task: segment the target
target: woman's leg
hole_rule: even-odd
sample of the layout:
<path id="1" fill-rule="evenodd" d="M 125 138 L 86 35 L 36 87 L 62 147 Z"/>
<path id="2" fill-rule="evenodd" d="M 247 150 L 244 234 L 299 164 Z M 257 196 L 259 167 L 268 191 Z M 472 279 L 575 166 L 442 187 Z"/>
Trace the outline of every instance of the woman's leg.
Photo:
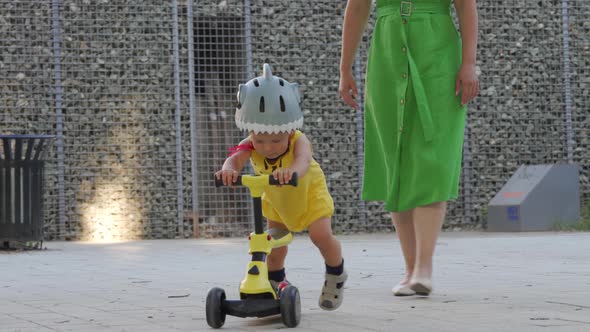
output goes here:
<path id="1" fill-rule="evenodd" d="M 412 275 L 412 279 L 430 281 L 432 277 L 433 267 L 433 257 L 437 239 L 445 218 L 447 202 L 438 202 L 432 204 L 420 207 L 416 207 L 413 214 L 414 228 L 416 243 L 416 258 L 414 268 Z"/>
<path id="2" fill-rule="evenodd" d="M 402 212 L 393 212 L 391 215 L 393 224 L 397 235 L 400 242 L 400 246 L 404 257 L 405 265 L 405 274 L 403 279 L 399 283 L 399 285 L 405 285 L 409 283 L 414 269 L 416 258 L 416 238 L 413 219 L 413 209 Z"/>

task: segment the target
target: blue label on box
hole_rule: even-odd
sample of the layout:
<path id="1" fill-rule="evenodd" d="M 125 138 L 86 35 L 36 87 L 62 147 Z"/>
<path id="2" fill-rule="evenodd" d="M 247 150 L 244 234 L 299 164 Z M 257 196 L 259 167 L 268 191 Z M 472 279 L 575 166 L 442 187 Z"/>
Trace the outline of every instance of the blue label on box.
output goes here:
<path id="1" fill-rule="evenodd" d="M 514 221 L 518 221 L 520 219 L 519 216 L 519 210 L 518 206 L 510 206 L 506 208 L 508 220 Z"/>

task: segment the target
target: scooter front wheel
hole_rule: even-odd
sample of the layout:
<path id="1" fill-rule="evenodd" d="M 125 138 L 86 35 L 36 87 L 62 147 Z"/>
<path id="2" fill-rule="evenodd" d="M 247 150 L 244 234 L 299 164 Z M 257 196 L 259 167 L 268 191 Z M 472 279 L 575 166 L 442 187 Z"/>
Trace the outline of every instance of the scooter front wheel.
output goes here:
<path id="1" fill-rule="evenodd" d="M 298 290 L 295 286 L 290 285 L 281 290 L 280 304 L 280 308 L 282 320 L 284 324 L 288 327 L 295 327 L 299 324 L 301 316 L 301 305 L 300 296 Z"/>
<path id="2" fill-rule="evenodd" d="M 209 326 L 213 328 L 220 328 L 225 323 L 226 314 L 223 310 L 222 305 L 223 302 L 226 298 L 225 291 L 220 288 L 216 287 L 209 290 L 206 300 L 206 319 Z"/>

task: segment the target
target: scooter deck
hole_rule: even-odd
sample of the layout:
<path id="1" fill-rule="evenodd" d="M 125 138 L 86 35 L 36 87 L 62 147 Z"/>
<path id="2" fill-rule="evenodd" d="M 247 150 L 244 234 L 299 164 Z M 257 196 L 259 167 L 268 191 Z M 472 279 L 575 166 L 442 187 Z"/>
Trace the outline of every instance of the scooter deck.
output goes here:
<path id="1" fill-rule="evenodd" d="M 243 318 L 248 317 L 265 317 L 273 315 L 281 314 L 280 304 L 280 300 L 272 299 L 247 299 L 245 300 L 224 300 L 222 303 L 222 309 L 226 314 Z"/>

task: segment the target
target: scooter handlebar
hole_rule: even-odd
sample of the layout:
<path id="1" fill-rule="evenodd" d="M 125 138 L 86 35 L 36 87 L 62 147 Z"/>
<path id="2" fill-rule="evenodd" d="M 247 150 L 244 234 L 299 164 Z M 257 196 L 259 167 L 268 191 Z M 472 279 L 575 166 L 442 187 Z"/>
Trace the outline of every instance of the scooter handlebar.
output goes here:
<path id="1" fill-rule="evenodd" d="M 268 185 L 281 185 L 279 181 L 270 175 L 239 175 L 236 181 L 231 186 L 242 186 L 242 177 L 255 178 L 260 178 L 262 181 L 262 177 L 268 177 Z M 298 184 L 298 173 L 293 173 L 291 180 L 287 183 L 282 185 L 290 185 L 296 187 Z M 220 187 L 224 186 L 222 179 L 218 179 L 214 175 L 215 185 L 216 187 Z"/>
<path id="2" fill-rule="evenodd" d="M 218 179 L 214 174 L 214 179 L 215 185 L 216 187 L 220 187 L 224 186 L 223 181 L 222 179 Z M 237 180 L 231 185 L 236 186 L 241 186 L 242 184 L 242 177 L 240 174 L 237 178 Z"/>

